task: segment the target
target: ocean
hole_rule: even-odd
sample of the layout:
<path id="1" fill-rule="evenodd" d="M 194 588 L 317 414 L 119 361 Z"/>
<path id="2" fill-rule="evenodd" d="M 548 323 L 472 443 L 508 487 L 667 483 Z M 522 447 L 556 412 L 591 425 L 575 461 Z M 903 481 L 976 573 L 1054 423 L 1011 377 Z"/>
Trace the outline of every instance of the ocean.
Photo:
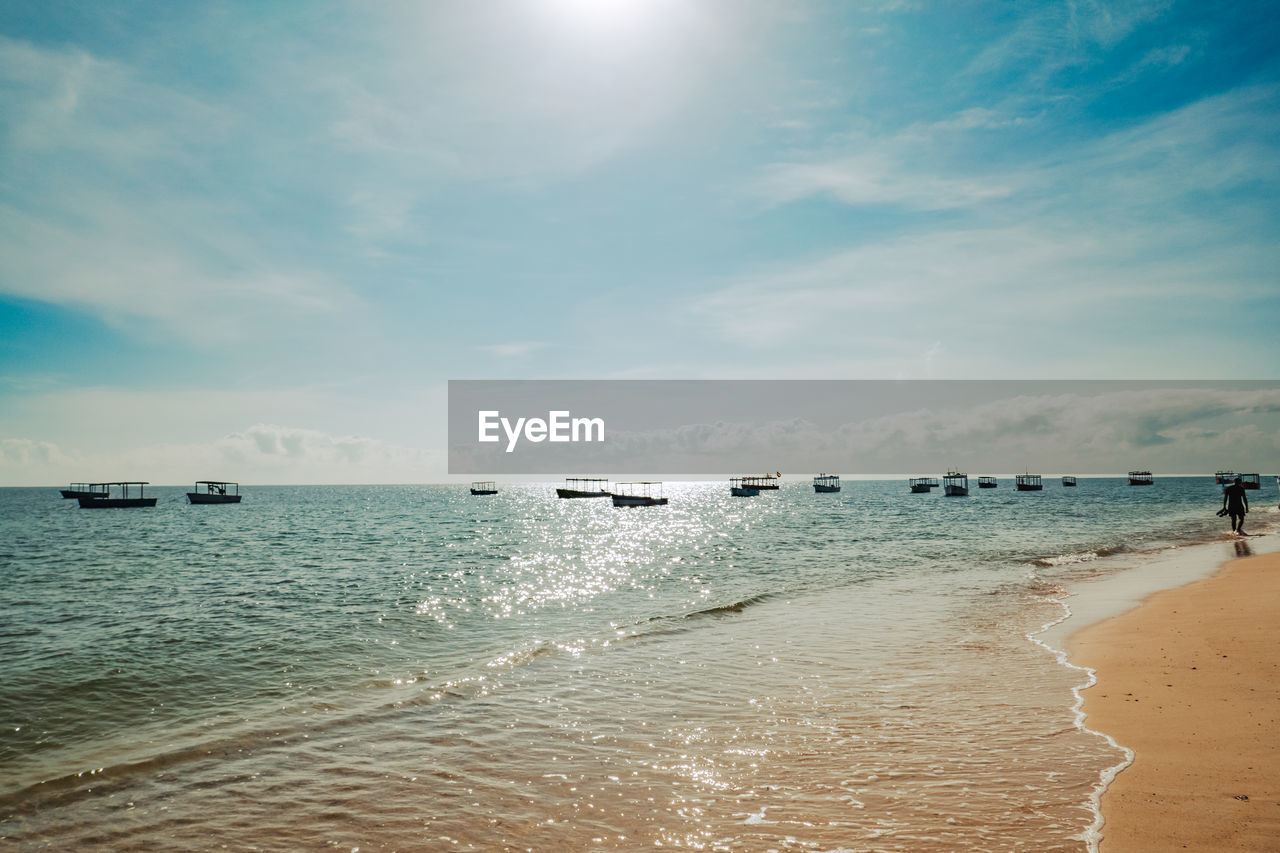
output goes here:
<path id="1" fill-rule="evenodd" d="M 909 494 L 905 481 L 845 481 L 841 494 L 814 494 L 808 479 L 785 478 L 778 492 L 734 499 L 723 481 L 667 483 L 668 507 L 619 509 L 606 500 L 557 500 L 552 484 L 500 484 L 500 494 L 473 498 L 464 486 L 246 487 L 241 505 L 188 506 L 181 487 L 155 488 L 155 509 L 83 511 L 52 489 L 0 488 L 0 838 L 12 849 L 138 850 L 557 851 L 653 849 L 776 851 L 1087 850 L 1095 828 L 1098 785 L 1124 753 L 1079 723 L 1074 704 L 1087 677 L 1033 637 L 1067 613 L 1071 585 L 1120 571 L 1161 554 L 1228 540 L 1212 477 L 1158 478 L 1152 487 L 1130 487 L 1121 479 L 1082 478 L 1073 490 L 1047 478 L 1043 492 L 1015 493 L 1011 478 L 964 498 Z M 1273 479 L 1250 501 L 1275 507 Z M 1222 544 L 1205 551 L 1214 562 L 1227 556 Z M 1252 514 L 1257 532 L 1276 515 Z"/>

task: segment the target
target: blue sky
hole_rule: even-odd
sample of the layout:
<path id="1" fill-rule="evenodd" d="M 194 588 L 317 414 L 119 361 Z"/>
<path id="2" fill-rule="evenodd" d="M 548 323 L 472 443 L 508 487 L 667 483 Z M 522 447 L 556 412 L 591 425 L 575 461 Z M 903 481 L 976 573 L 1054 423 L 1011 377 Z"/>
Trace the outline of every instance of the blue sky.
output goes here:
<path id="1" fill-rule="evenodd" d="M 1279 370 L 1280 79 L 1269 4 L 782 2 L 639 0 L 429 3 L 5 4 L 0 24 L 0 484 L 112 477 L 419 481 L 443 472 L 444 382 L 456 378 L 1273 378 Z"/>

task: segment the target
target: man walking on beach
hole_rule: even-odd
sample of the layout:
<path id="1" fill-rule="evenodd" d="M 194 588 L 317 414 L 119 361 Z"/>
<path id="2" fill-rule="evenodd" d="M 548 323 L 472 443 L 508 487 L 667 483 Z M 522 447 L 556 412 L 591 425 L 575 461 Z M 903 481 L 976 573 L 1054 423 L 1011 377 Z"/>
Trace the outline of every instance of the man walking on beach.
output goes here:
<path id="1" fill-rule="evenodd" d="M 1245 515 L 1248 511 L 1248 498 L 1240 477 L 1236 477 L 1233 483 L 1223 490 L 1223 508 L 1230 517 L 1233 531 L 1244 536 L 1243 523 Z"/>

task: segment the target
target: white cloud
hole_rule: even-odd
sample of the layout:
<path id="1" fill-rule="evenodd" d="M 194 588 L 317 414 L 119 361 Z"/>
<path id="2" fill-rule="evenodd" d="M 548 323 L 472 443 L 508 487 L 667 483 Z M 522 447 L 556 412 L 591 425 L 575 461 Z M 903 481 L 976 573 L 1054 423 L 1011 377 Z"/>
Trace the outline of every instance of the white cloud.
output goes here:
<path id="1" fill-rule="evenodd" d="M 0 439 L 0 469 L 22 469 L 63 465 L 70 460 L 57 445 L 49 442 L 15 438 Z"/>
<path id="2" fill-rule="evenodd" d="M 1041 85 L 1055 73 L 1066 68 L 1091 64 L 1101 52 L 1105 52 L 1120 43 L 1140 26 L 1158 18 L 1171 5 L 1165 0 L 1143 2 L 1109 3 L 1098 0 L 1036 7 L 1019 20 L 1010 32 L 983 50 L 963 72 L 967 75 L 980 75 L 1016 70 L 1024 74 L 1032 85 Z"/>
<path id="3" fill-rule="evenodd" d="M 633 19 L 615 27 L 588 27 L 589 15 L 568 13 L 561 0 L 501 1 L 487 4 L 408 5 L 379 28 L 383 51 L 376 65 L 332 74 L 318 57 L 312 84 L 335 100 L 339 110 L 328 129 L 339 145 L 395 161 L 398 173 L 418 181 L 538 182 L 583 173 L 676 132 L 694 104 L 703 102 L 729 56 L 734 16 L 704 16 L 694 4 L 653 2 L 635 5 Z M 423 33 L 432 33 L 432 50 L 423 50 Z"/>
<path id="4" fill-rule="evenodd" d="M 1209 472 L 1225 466 L 1264 472 L 1280 466 L 1280 389 L 1240 389 L 1205 387 L 1149 387 L 1110 391 L 1036 394 L 1032 391 L 993 400 L 989 384 L 976 382 L 972 392 L 981 399 L 922 405 L 832 425 L 801 416 L 751 421 L 717 421 L 657 430 L 611 433 L 609 444 L 575 453 L 598 453 L 602 461 L 595 467 L 635 472 L 726 471 L 765 465 L 785 471 L 807 471 L 838 466 L 843 472 L 880 474 L 935 471 L 957 464 L 975 473 L 1009 473 L 1015 470 L 1119 475 L 1139 467 L 1167 474 Z"/>
<path id="5" fill-rule="evenodd" d="M 538 351 L 547 347 L 548 343 L 537 341 L 518 341 L 509 343 L 475 346 L 476 349 L 502 359 L 523 359 Z"/>
<path id="6" fill-rule="evenodd" d="M 892 204 L 918 210 L 943 210 L 970 206 L 1011 195 L 1015 189 L 999 176 L 988 179 L 973 176 L 947 177 L 907 168 L 886 153 L 863 153 L 820 162 L 779 164 L 768 168 L 756 188 L 770 204 L 781 204 L 817 194 L 828 194 L 843 202 L 856 205 L 875 204 Z"/>
<path id="7" fill-rule="evenodd" d="M 446 466 L 444 453 L 400 445 L 364 436 L 331 434 L 316 430 L 268 424 L 258 424 L 207 442 L 140 444 L 114 452 L 66 450 L 53 443 L 23 439 L 0 439 L 0 485 L 46 485 L 76 481 L 108 481 L 123 478 L 137 478 L 164 485 L 182 484 L 200 479 L 217 478 L 264 484 L 393 483 L 437 482 L 443 479 Z"/>
<path id="8" fill-rule="evenodd" d="M 6 163 L 6 198 L 0 205 L 0 288 L 9 295 L 87 309 L 119 325 L 142 317 L 197 344 L 285 331 L 283 319 L 302 324 L 320 318 L 352 320 L 361 303 L 340 280 L 316 265 L 295 263 L 270 238 L 286 226 L 276 222 L 254 229 L 264 221 L 231 192 L 221 189 L 224 178 L 215 165 L 229 147 L 244 144 L 242 115 L 226 105 L 210 104 L 145 78 L 130 67 L 71 48 L 44 48 L 0 38 L 0 104 L 9 126 L 2 145 Z"/>
<path id="9" fill-rule="evenodd" d="M 715 290 L 689 297 L 675 313 L 727 340 L 741 340 L 744 330 L 758 330 L 752 344 L 777 350 L 810 347 L 810 362 L 832 335 L 842 334 L 841 353 L 914 359 L 934 340 L 945 339 L 950 357 L 965 362 L 975 348 L 967 338 L 977 334 L 987 361 L 976 375 L 1008 375 L 1020 365 L 1070 358 L 1066 368 L 1115 375 L 1115 366 L 1145 351 L 1138 375 L 1187 376 L 1220 375 L 1225 364 L 1237 375 L 1257 375 L 1245 365 L 1267 351 L 1260 341 L 1234 339 L 1229 322 L 1216 328 L 1197 328 L 1195 341 L 1154 365 L 1149 361 L 1154 337 L 1186 334 L 1191 313 L 1210 314 L 1271 296 L 1280 252 L 1261 230 L 1269 219 L 1267 188 L 1280 188 L 1280 123 L 1273 109 L 1276 87 L 1259 85 L 1211 97 L 1076 147 L 1068 155 L 1053 151 L 983 182 L 967 171 L 921 174 L 913 165 L 944 149 L 955 136 L 1002 122 L 989 111 L 970 112 L 933 125 L 915 125 L 889 140 L 854 139 L 850 145 L 873 153 L 775 166 L 758 183 L 778 203 L 806 195 L 831 194 L 852 204 L 893 203 L 908 208 L 956 210 L 955 217 L 907 220 L 894 235 L 865 242 L 851 229 L 849 249 L 749 273 Z M 1006 365 L 985 341 L 994 334 L 1011 341 L 1023 334 L 1038 344 Z M 1206 373 L 1204 355 L 1221 349 L 1225 360 Z M 1205 198 L 1229 196 L 1220 207 L 1205 206 Z M 1077 338 L 1091 341 L 1088 349 L 1074 345 Z"/>

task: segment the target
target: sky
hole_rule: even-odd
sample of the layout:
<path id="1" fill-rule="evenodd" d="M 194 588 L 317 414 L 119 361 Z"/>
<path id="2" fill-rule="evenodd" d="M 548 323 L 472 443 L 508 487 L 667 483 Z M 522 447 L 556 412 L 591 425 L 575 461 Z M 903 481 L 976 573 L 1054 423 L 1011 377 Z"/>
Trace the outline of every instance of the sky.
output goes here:
<path id="1" fill-rule="evenodd" d="M 1070 379 L 1270 379 L 1280 375 L 1280 56 L 1272 45 L 1273 4 L 1165 2 L 782 2 L 778 0 L 452 0 L 427 3 L 49 2 L 0 5 L 0 486 L 118 478 L 177 484 L 203 477 L 256 482 L 426 482 L 446 479 L 446 382 L 451 379 L 615 378 Z"/>

